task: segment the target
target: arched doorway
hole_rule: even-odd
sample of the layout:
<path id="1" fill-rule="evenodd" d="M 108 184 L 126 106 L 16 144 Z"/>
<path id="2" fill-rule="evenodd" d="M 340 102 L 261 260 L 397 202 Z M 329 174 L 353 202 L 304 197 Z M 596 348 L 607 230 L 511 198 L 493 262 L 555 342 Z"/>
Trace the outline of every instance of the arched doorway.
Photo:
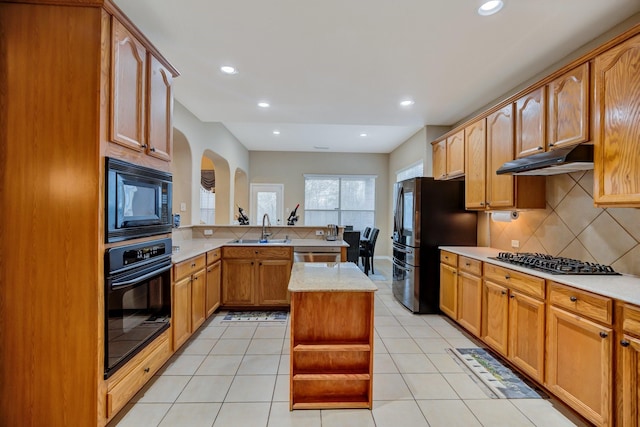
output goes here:
<path id="1" fill-rule="evenodd" d="M 181 225 L 192 225 L 192 169 L 192 154 L 190 145 L 185 135 L 175 127 L 173 130 L 173 153 L 172 160 L 173 192 L 172 197 L 173 213 L 178 213 L 181 217 Z"/>
<path id="2" fill-rule="evenodd" d="M 230 206 L 230 176 L 229 165 L 227 161 L 216 153 L 207 149 L 203 154 L 201 159 L 200 180 L 199 190 L 200 198 L 200 203 L 199 224 L 219 224 L 223 225 L 231 223 L 229 216 Z"/>

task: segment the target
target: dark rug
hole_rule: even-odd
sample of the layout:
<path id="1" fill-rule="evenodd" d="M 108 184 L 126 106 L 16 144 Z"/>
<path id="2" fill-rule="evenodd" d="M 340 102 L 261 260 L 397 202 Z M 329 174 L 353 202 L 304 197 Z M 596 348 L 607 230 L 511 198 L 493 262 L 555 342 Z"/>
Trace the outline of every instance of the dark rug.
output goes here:
<path id="1" fill-rule="evenodd" d="M 229 311 L 222 320 L 223 321 L 287 321 L 288 312 L 286 311 Z"/>

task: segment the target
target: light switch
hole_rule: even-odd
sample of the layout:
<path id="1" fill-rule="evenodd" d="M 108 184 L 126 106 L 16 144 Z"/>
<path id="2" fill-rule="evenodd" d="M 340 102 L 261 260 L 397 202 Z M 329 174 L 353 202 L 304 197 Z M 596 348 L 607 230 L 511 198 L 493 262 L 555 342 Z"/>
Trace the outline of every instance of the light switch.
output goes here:
<path id="1" fill-rule="evenodd" d="M 187 203 L 183 202 L 181 203 L 180 204 L 180 211 L 182 212 L 186 212 L 187 208 L 186 210 L 186 204 Z"/>

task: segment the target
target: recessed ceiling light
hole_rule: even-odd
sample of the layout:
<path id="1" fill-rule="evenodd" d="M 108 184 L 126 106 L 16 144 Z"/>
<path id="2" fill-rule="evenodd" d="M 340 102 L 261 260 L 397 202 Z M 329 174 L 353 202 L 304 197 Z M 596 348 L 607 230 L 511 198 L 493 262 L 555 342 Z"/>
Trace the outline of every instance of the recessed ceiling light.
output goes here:
<path id="1" fill-rule="evenodd" d="M 478 9 L 478 14 L 482 16 L 487 16 L 495 14 L 503 8 L 504 4 L 502 0 L 491 0 L 489 1 L 484 1 L 482 5 Z"/>
<path id="2" fill-rule="evenodd" d="M 361 137 L 365 137 L 368 135 L 365 133 L 360 133 L 359 137 L 360 136 Z"/>
<path id="3" fill-rule="evenodd" d="M 257 105 L 262 108 L 266 108 L 270 107 L 270 104 L 267 102 L 261 101 L 263 102 L 259 102 Z"/>
<path id="4" fill-rule="evenodd" d="M 407 99 L 400 102 L 400 105 L 404 107 L 410 106 L 414 104 L 414 101 L 410 99 Z"/>
<path id="5" fill-rule="evenodd" d="M 237 74 L 238 72 L 236 68 L 232 66 L 228 66 L 226 65 L 220 67 L 220 71 L 226 74 L 232 75 L 233 74 Z"/>
<path id="6" fill-rule="evenodd" d="M 273 133 L 275 135 L 280 135 L 280 131 L 278 130 L 274 130 Z"/>

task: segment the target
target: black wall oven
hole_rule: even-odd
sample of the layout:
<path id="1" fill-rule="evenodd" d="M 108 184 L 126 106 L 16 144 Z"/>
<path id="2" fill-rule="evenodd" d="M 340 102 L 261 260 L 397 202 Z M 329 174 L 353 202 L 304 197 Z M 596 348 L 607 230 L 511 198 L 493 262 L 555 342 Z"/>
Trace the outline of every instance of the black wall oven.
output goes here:
<path id="1" fill-rule="evenodd" d="M 170 296 L 172 239 L 160 239 L 141 243 L 121 246 L 108 249 L 105 254 L 105 380 L 164 331 L 169 328 L 171 311 L 171 297 Z"/>
<path id="2" fill-rule="evenodd" d="M 172 212 L 172 177 L 170 173 L 144 167 L 119 160 L 107 157 L 105 174 L 106 178 L 106 239 L 108 243 L 149 236 L 171 232 L 172 224 L 171 216 Z"/>

